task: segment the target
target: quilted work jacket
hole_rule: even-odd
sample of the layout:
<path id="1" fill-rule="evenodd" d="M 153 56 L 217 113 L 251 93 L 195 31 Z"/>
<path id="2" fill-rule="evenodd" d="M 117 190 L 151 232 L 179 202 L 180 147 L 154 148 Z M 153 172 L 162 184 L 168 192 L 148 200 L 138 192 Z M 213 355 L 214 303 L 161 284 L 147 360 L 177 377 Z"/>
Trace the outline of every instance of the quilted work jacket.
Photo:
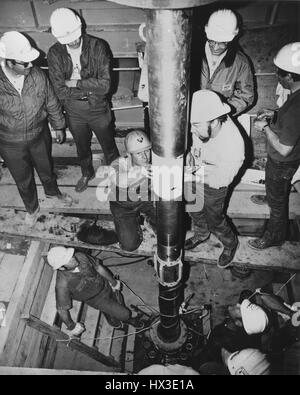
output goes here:
<path id="1" fill-rule="evenodd" d="M 104 40 L 87 35 L 83 35 L 82 51 L 81 58 L 81 80 L 78 80 L 77 87 L 70 88 L 65 85 L 65 81 L 70 79 L 72 74 L 73 68 L 72 60 L 67 50 L 66 46 L 59 43 L 54 44 L 49 50 L 48 55 L 49 76 L 58 97 L 67 110 L 68 106 L 72 105 L 72 100 L 87 97 L 91 106 L 100 110 L 107 111 L 108 107 L 108 102 L 106 96 L 110 92 L 111 78 L 111 66 L 112 56 L 108 45 Z"/>
<path id="2" fill-rule="evenodd" d="M 229 50 L 228 52 L 210 79 L 210 75 L 208 63 L 205 55 L 202 62 L 200 88 L 212 90 L 222 95 L 233 108 L 233 115 L 238 115 L 247 110 L 254 103 L 254 78 L 250 64 L 246 56 L 240 51 Z"/>
<path id="3" fill-rule="evenodd" d="M 65 120 L 61 110 L 60 104 L 48 79 L 42 70 L 37 67 L 33 67 L 28 75 L 25 79 L 21 96 L 18 92 L 7 78 L 0 66 L 0 142 L 7 143 L 17 143 L 25 141 L 30 141 L 36 138 L 43 130 L 48 118 L 53 128 L 57 130 L 65 128 Z"/>

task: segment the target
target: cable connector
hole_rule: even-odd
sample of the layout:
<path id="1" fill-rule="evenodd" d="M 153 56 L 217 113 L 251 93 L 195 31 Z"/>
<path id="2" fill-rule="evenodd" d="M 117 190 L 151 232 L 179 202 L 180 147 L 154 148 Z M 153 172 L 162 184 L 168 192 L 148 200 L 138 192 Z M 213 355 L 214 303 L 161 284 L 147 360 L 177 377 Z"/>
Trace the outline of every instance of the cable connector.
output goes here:
<path id="1" fill-rule="evenodd" d="M 194 297 L 195 293 L 193 293 L 190 295 L 184 300 L 179 309 L 179 314 L 183 314 L 187 312 L 187 308 L 189 304 L 189 303 L 193 297 Z"/>

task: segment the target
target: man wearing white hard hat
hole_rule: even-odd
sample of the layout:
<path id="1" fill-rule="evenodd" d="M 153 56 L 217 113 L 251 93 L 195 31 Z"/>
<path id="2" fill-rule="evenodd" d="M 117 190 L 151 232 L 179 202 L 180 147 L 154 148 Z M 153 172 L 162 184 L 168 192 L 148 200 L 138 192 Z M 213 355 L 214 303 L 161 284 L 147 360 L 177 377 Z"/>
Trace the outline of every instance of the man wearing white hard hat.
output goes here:
<path id="1" fill-rule="evenodd" d="M 265 311 L 259 306 L 251 302 L 247 298 L 240 303 L 234 306 L 229 306 L 228 309 L 230 316 L 237 322 L 241 323 L 245 331 L 249 335 L 255 335 L 263 333 L 267 329 L 269 322 L 268 316 Z"/>
<path id="2" fill-rule="evenodd" d="M 205 55 L 202 61 L 200 83 L 200 89 L 207 89 L 220 93 L 232 109 L 232 115 L 236 116 L 244 112 L 253 104 L 254 98 L 254 76 L 249 62 L 247 58 L 238 48 L 237 38 L 239 33 L 238 21 L 234 12 L 228 9 L 221 9 L 212 13 L 205 28 L 207 39 L 205 47 Z"/>
<path id="3" fill-rule="evenodd" d="M 58 187 L 55 174 L 53 173 L 51 157 L 45 137 L 48 129 L 48 118 L 56 132 L 58 139 L 62 138 L 65 122 L 59 102 L 48 79 L 42 70 L 31 63 L 39 57 L 39 51 L 32 47 L 28 39 L 22 34 L 16 31 L 11 31 L 3 34 L 0 40 L 0 57 L 1 61 L 0 74 L 0 153 L 12 175 L 15 181 L 27 212 L 25 219 L 26 224 L 33 226 L 38 219 L 39 211 L 39 204 L 34 176 L 34 167 L 37 172 L 43 185 L 46 197 L 71 205 L 73 200 L 65 194 L 61 193 Z"/>
<path id="4" fill-rule="evenodd" d="M 254 294 L 250 291 L 243 291 L 240 295 L 238 304 L 228 306 L 225 320 L 213 328 L 206 345 L 197 361 L 200 367 L 204 363 L 211 362 L 222 363 L 222 347 L 230 352 L 234 352 L 248 348 L 260 348 L 261 346 L 263 333 L 267 330 L 269 322 L 268 317 L 264 310 L 259 306 L 249 301 L 247 298 Z"/>
<path id="5" fill-rule="evenodd" d="M 289 213 L 288 206 L 292 180 L 300 164 L 300 131 L 299 127 L 300 121 L 300 42 L 295 42 L 286 45 L 279 51 L 274 60 L 277 72 L 278 79 L 283 88 L 291 90 L 291 94 L 283 106 L 277 111 L 269 111 L 260 115 L 255 122 L 255 128 L 266 135 L 268 158 L 266 168 L 266 191 L 267 201 L 270 208 L 270 218 L 263 236 L 259 239 L 249 240 L 248 245 L 257 250 L 262 250 L 274 246 L 280 246 L 285 242 L 288 228 Z"/>
<path id="6" fill-rule="evenodd" d="M 110 198 L 110 208 L 114 218 L 115 227 L 121 248 L 128 251 L 135 251 L 143 241 L 143 232 L 141 226 L 141 214 L 145 218 L 144 223 L 152 232 L 156 230 L 156 213 L 155 204 L 151 199 L 151 142 L 145 133 L 140 130 L 135 130 L 127 134 L 125 140 L 126 156 L 117 159 L 110 165 L 114 171 L 111 178 L 111 182 L 115 187 L 116 194 Z"/>
<path id="7" fill-rule="evenodd" d="M 260 351 L 256 349 L 246 349 L 234 353 L 230 353 L 226 350 L 223 350 L 223 358 L 225 365 L 227 365 L 229 371 L 231 375 L 240 376 L 252 376 L 267 375 L 271 375 L 271 365 L 267 358 L 267 356 Z"/>
<path id="8" fill-rule="evenodd" d="M 62 320 L 70 332 L 70 336 L 79 336 L 85 329 L 81 323 L 75 323 L 70 314 L 73 300 L 83 301 L 90 306 L 103 312 L 107 318 L 108 322 L 115 327 L 122 327 L 122 322 L 126 322 L 132 325 L 138 325 L 138 318 L 132 318 L 130 310 L 124 306 L 124 302 L 120 290 L 120 281 L 115 279 L 111 272 L 102 265 L 100 260 L 82 252 L 76 252 L 74 248 L 69 248 L 58 246 L 50 249 L 47 258 L 49 265 L 57 272 L 56 285 L 56 300 L 57 310 Z"/>
<path id="9" fill-rule="evenodd" d="M 81 19 L 74 11 L 66 8 L 58 8 L 51 14 L 50 23 L 52 33 L 58 42 L 49 49 L 48 56 L 49 75 L 57 95 L 65 109 L 69 128 L 76 144 L 82 175 L 75 188 L 76 192 L 81 193 L 88 187 L 88 183 L 95 175 L 92 161 L 91 140 L 94 132 L 103 150 L 105 159 L 108 165 L 120 155 L 115 143 L 111 112 L 107 96 L 111 87 L 111 65 L 112 57 L 108 44 L 103 40 L 83 33 Z"/>
<path id="10" fill-rule="evenodd" d="M 230 108 L 228 104 L 222 102 L 218 94 L 209 90 L 201 90 L 194 93 L 192 100 L 191 117 L 191 129 L 193 140 L 191 150 L 187 156 L 187 165 L 198 168 L 204 166 L 204 201 L 203 209 L 198 212 L 190 212 L 194 227 L 194 236 L 186 241 L 184 249 L 192 249 L 209 238 L 210 233 L 214 233 L 223 244 L 224 249 L 218 260 L 218 266 L 223 269 L 228 268 L 231 264 L 238 246 L 238 239 L 228 223 L 223 211 L 228 187 L 231 183 L 243 164 L 245 151 L 244 142 L 239 130 L 230 117 Z M 203 190 L 203 188 L 196 188 L 196 193 Z"/>

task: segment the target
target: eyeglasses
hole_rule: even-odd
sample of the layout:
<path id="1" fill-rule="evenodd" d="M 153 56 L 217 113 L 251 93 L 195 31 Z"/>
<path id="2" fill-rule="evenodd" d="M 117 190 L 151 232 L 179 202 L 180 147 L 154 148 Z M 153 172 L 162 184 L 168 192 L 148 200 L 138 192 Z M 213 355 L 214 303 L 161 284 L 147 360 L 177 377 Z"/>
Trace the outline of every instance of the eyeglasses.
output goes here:
<path id="1" fill-rule="evenodd" d="M 229 42 L 219 42 L 212 40 L 208 40 L 209 45 L 213 46 L 218 45 L 218 46 L 223 48 L 227 48 L 229 44 Z"/>
<path id="2" fill-rule="evenodd" d="M 25 67 L 23 68 L 27 68 L 31 63 L 32 62 L 25 62 L 17 61 L 13 59 L 8 60 L 15 66 L 15 65 L 19 65 Z"/>

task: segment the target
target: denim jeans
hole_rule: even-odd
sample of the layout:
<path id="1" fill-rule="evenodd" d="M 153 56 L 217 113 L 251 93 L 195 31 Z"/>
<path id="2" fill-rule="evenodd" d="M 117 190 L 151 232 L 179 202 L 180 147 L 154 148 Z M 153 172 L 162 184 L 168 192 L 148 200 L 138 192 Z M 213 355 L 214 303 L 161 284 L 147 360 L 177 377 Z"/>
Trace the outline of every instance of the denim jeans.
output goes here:
<path id="1" fill-rule="evenodd" d="M 34 168 L 37 172 L 44 188 L 45 194 L 52 196 L 60 194 L 56 179 L 56 176 L 53 171 L 52 160 L 49 150 L 48 137 L 43 133 L 38 138 L 32 141 L 25 141 L 21 143 L 13 144 L 0 143 L 0 154 L 3 158 L 11 174 L 15 181 L 21 197 L 28 213 L 32 213 L 36 211 L 39 205 L 36 185 L 34 177 Z"/>
<path id="2" fill-rule="evenodd" d="M 140 214 L 145 214 L 146 217 L 149 218 L 150 224 L 156 225 L 156 210 L 152 202 L 117 202 L 110 201 L 110 207 L 114 220 L 115 227 L 118 238 L 122 249 L 128 251 L 134 251 L 139 247 L 143 240 L 143 235 L 142 230 L 140 224 Z"/>
<path id="3" fill-rule="evenodd" d="M 96 109 L 90 107 L 89 102 L 85 101 L 73 100 L 67 104 L 66 108 L 68 124 L 76 145 L 82 173 L 83 176 L 90 176 L 94 174 L 92 159 L 91 142 L 93 130 L 102 148 L 107 166 L 114 160 L 119 157 L 119 152 L 115 142 L 112 124 L 111 112 L 109 108 L 105 111 Z"/>
<path id="4" fill-rule="evenodd" d="M 190 212 L 189 214 L 193 221 L 195 236 L 199 236 L 200 239 L 205 239 L 209 237 L 210 233 L 213 233 L 223 244 L 227 248 L 233 248 L 237 242 L 237 237 L 234 233 L 229 224 L 224 213 L 224 205 L 227 193 L 227 189 L 226 187 L 218 189 L 212 188 L 205 184 L 204 187 L 204 205 L 202 210 L 198 212 Z"/>
<path id="5" fill-rule="evenodd" d="M 300 160 L 292 162 L 281 162 L 275 161 L 269 157 L 268 158 L 266 169 L 266 191 L 268 204 L 270 208 L 270 216 L 265 233 L 265 237 L 275 242 L 284 242 L 287 234 L 289 216 L 289 196 L 291 188 L 291 181 L 300 164 Z"/>

